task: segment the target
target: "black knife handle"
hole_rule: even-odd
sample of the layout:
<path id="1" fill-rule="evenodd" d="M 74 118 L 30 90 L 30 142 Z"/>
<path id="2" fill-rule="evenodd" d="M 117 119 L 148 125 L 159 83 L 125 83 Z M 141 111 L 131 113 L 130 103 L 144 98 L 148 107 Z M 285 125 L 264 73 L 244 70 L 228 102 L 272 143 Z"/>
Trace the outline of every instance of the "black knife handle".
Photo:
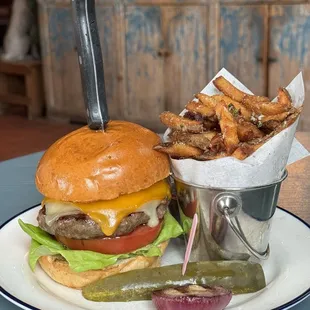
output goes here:
<path id="1" fill-rule="evenodd" d="M 96 19 L 95 6 L 95 0 L 72 0 L 72 8 L 78 57 L 82 81 L 82 86 L 87 113 L 88 125 L 90 129 L 95 130 L 103 129 L 109 120 L 108 109 L 106 99 L 103 62 L 99 37 Z"/>

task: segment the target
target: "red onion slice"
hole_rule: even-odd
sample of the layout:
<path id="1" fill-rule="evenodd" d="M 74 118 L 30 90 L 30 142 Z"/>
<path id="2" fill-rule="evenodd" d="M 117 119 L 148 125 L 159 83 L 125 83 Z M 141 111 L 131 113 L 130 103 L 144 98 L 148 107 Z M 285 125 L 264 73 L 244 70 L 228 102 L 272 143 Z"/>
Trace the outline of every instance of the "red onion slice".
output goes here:
<path id="1" fill-rule="evenodd" d="M 231 291 L 225 289 L 225 288 L 217 286 L 213 287 L 192 285 L 174 288 L 170 288 L 153 292 L 152 296 L 152 300 L 155 305 L 157 310 L 223 310 L 229 303 L 232 297 Z"/>

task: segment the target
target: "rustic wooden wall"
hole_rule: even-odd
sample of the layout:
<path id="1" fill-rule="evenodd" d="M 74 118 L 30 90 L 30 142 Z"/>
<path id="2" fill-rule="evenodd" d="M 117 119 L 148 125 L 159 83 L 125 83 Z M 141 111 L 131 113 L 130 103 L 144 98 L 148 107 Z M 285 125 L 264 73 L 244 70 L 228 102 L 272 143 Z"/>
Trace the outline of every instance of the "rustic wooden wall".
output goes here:
<path id="1" fill-rule="evenodd" d="M 268 95 L 274 98 L 278 85 L 287 85 L 290 81 L 292 77 L 296 75 L 299 71 L 303 71 L 306 93 L 306 100 L 301 118 L 301 129 L 310 131 L 310 4 L 303 5 L 274 5 L 270 7 L 270 36 L 269 55 L 274 60 L 268 66 L 269 79 Z"/>
<path id="2" fill-rule="evenodd" d="M 98 0 L 97 5 L 97 19 L 104 61 L 107 97 L 111 117 L 126 119 L 159 131 L 163 129 L 157 117 L 164 110 L 179 112 L 194 93 L 202 89 L 220 68 L 225 67 L 257 94 L 274 96 L 279 86 L 286 86 L 299 71 L 303 70 L 305 81 L 306 93 L 310 98 L 310 0 L 300 1 L 290 0 L 246 0 L 117 0 Z M 73 35 L 70 0 L 40 0 L 40 12 L 41 37 L 43 48 L 43 61 L 45 65 L 45 82 L 47 93 L 48 113 L 49 117 L 65 117 L 70 120 L 79 118 L 85 120 L 85 114 L 78 63 Z M 299 129 L 310 130 L 310 104 L 306 104 Z"/>

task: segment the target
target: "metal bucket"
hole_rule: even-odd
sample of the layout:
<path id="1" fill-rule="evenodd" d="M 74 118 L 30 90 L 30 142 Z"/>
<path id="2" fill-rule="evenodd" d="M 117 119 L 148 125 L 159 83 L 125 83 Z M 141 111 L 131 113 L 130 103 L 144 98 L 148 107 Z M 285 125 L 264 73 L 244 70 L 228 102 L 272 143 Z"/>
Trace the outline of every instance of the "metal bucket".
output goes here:
<path id="1" fill-rule="evenodd" d="M 191 261 L 210 260 L 248 260 L 251 256 L 261 260 L 269 257 L 269 237 L 272 218 L 275 212 L 281 185 L 288 175 L 286 170 L 283 176 L 280 180 L 267 185 L 249 188 L 208 188 L 186 183 L 179 179 L 174 177 L 177 198 L 179 209 L 179 220 L 186 233 L 186 242 L 190 230 L 192 219 L 196 212 L 198 216 L 198 223 L 194 240 L 190 259 Z"/>

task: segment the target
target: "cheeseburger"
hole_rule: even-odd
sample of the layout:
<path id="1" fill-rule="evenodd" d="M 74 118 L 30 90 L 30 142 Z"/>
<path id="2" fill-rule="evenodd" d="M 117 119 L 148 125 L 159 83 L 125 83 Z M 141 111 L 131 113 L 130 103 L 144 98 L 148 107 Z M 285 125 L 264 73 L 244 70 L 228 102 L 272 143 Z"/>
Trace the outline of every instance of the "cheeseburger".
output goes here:
<path id="1" fill-rule="evenodd" d="M 169 185 L 166 179 L 169 174 L 169 161 L 166 155 L 152 149 L 161 139 L 153 132 L 136 124 L 123 121 L 110 121 L 105 131 L 92 131 L 87 126 L 77 130 L 58 140 L 45 152 L 38 165 L 36 173 L 36 185 L 38 190 L 44 197 L 37 217 L 38 227 L 20 221 L 21 228 L 33 238 L 28 260 L 33 270 L 37 262 L 50 277 L 61 284 L 75 288 L 80 288 L 98 279 L 120 272 L 155 266 L 166 247 L 170 238 L 176 237 L 182 233 L 182 229 L 168 211 L 168 205 L 171 196 Z"/>

